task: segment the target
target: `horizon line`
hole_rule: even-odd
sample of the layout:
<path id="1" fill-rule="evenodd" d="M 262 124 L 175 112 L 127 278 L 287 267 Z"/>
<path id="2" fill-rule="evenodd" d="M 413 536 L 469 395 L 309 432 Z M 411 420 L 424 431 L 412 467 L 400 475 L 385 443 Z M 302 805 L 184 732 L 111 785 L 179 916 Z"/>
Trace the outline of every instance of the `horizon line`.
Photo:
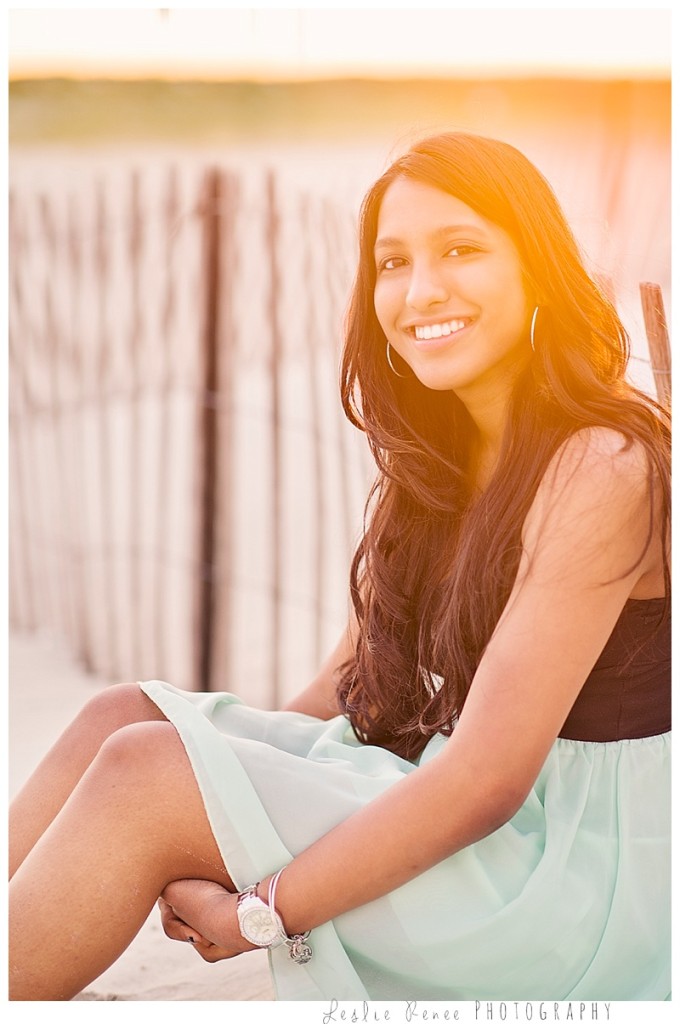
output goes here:
<path id="1" fill-rule="evenodd" d="M 435 84 L 439 82 L 492 81 L 572 80 L 612 82 L 634 81 L 672 83 L 671 69 L 638 69 L 624 68 L 617 70 L 609 68 L 599 71 L 595 68 L 523 69 L 514 67 L 472 70 L 466 69 L 464 73 L 419 73 L 412 70 L 404 73 L 334 72 L 305 75 L 293 74 L 275 74 L 229 75 L 207 72 L 182 74 L 158 71 L 108 71 L 94 72 L 52 69 L 30 70 L 8 73 L 8 83 L 58 80 L 78 82 L 99 81 L 128 83 L 141 82 L 228 84 L 304 84 L 342 82 L 390 83 L 395 82 L 419 82 Z"/>

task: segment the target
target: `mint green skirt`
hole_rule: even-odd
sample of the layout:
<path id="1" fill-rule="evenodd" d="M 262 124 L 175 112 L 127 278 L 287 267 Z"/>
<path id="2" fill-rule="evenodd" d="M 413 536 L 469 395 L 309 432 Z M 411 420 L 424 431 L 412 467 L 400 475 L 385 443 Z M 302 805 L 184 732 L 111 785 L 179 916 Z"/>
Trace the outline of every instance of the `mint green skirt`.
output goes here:
<path id="1" fill-rule="evenodd" d="M 279 1000 L 357 1000 L 664 1000 L 671 996 L 670 733 L 643 739 L 601 743 L 557 739 L 528 798 L 511 820 L 488 837 L 460 851 L 393 892 L 315 929 L 310 939 L 315 954 L 307 966 L 291 962 L 285 946 L 268 953 Z M 333 827 L 418 766 L 378 747 L 360 745 L 342 715 L 325 722 L 299 713 L 254 710 L 229 693 L 187 693 L 157 680 L 140 685 L 176 728 L 187 750 L 225 866 L 240 889 L 279 869 Z M 442 750 L 447 738 L 434 736 L 419 759 L 421 765 Z M 359 848 L 346 873 L 361 872 L 362 852 Z M 384 835 L 385 849 L 399 842 L 398 836 Z"/>

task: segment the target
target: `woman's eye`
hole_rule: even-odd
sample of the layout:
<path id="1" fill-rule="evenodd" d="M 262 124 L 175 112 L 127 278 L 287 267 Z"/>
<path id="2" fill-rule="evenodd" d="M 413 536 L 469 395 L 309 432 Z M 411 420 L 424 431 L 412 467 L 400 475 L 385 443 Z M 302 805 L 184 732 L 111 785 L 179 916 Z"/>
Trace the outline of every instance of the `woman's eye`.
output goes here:
<path id="1" fill-rule="evenodd" d="M 457 257 L 469 255 L 479 251 L 475 246 L 469 244 L 461 243 L 448 250 L 448 255 Z"/>
<path id="2" fill-rule="evenodd" d="M 388 271 L 397 269 L 404 265 L 406 261 L 400 257 L 388 257 L 379 262 L 378 268 L 379 271 L 387 270 Z"/>

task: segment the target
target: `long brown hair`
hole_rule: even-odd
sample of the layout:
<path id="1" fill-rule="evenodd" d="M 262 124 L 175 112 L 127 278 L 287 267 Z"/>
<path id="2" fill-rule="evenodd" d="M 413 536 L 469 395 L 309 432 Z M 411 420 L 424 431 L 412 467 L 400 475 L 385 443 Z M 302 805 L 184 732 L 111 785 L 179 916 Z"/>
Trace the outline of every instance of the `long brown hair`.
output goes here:
<path id="1" fill-rule="evenodd" d="M 367 503 L 364 532 L 352 562 L 349 585 L 359 628 L 355 655 L 339 670 L 338 701 L 361 741 L 379 744 L 414 759 L 435 732 L 449 734 L 462 708 L 478 664 L 511 591 L 519 563 L 521 527 L 550 460 L 567 437 L 584 426 L 610 426 L 646 447 L 651 478 L 659 480 L 665 535 L 670 505 L 668 413 L 624 379 L 630 350 L 628 336 L 612 304 L 586 270 L 574 238 L 549 184 L 514 146 L 461 132 L 427 138 L 395 162 L 366 195 L 361 213 L 359 265 L 347 319 L 341 378 L 343 408 L 353 424 L 365 432 L 379 471 Z M 535 355 L 515 383 L 498 467 L 482 496 L 474 494 L 470 478 L 470 452 L 477 428 L 454 392 L 429 390 L 392 354 L 402 378 L 391 372 L 385 358 L 386 341 L 373 309 L 375 270 L 373 251 L 381 201 L 390 183 L 404 176 L 452 194 L 508 233 L 517 249 L 531 293 L 539 306 Z M 666 594 L 670 594 L 669 571 L 665 564 Z"/>

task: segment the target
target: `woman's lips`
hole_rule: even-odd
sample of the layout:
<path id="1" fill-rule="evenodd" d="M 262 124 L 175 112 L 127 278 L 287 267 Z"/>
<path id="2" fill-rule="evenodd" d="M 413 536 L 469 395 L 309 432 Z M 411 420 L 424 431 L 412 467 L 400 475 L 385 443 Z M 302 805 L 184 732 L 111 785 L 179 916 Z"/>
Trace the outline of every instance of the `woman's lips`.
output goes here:
<path id="1" fill-rule="evenodd" d="M 472 325 L 474 321 L 470 319 L 456 321 L 455 323 L 459 323 L 463 325 L 448 333 L 439 336 L 427 337 L 418 337 L 414 329 L 411 330 L 411 340 L 417 351 L 433 351 L 448 347 L 457 341 Z"/>

